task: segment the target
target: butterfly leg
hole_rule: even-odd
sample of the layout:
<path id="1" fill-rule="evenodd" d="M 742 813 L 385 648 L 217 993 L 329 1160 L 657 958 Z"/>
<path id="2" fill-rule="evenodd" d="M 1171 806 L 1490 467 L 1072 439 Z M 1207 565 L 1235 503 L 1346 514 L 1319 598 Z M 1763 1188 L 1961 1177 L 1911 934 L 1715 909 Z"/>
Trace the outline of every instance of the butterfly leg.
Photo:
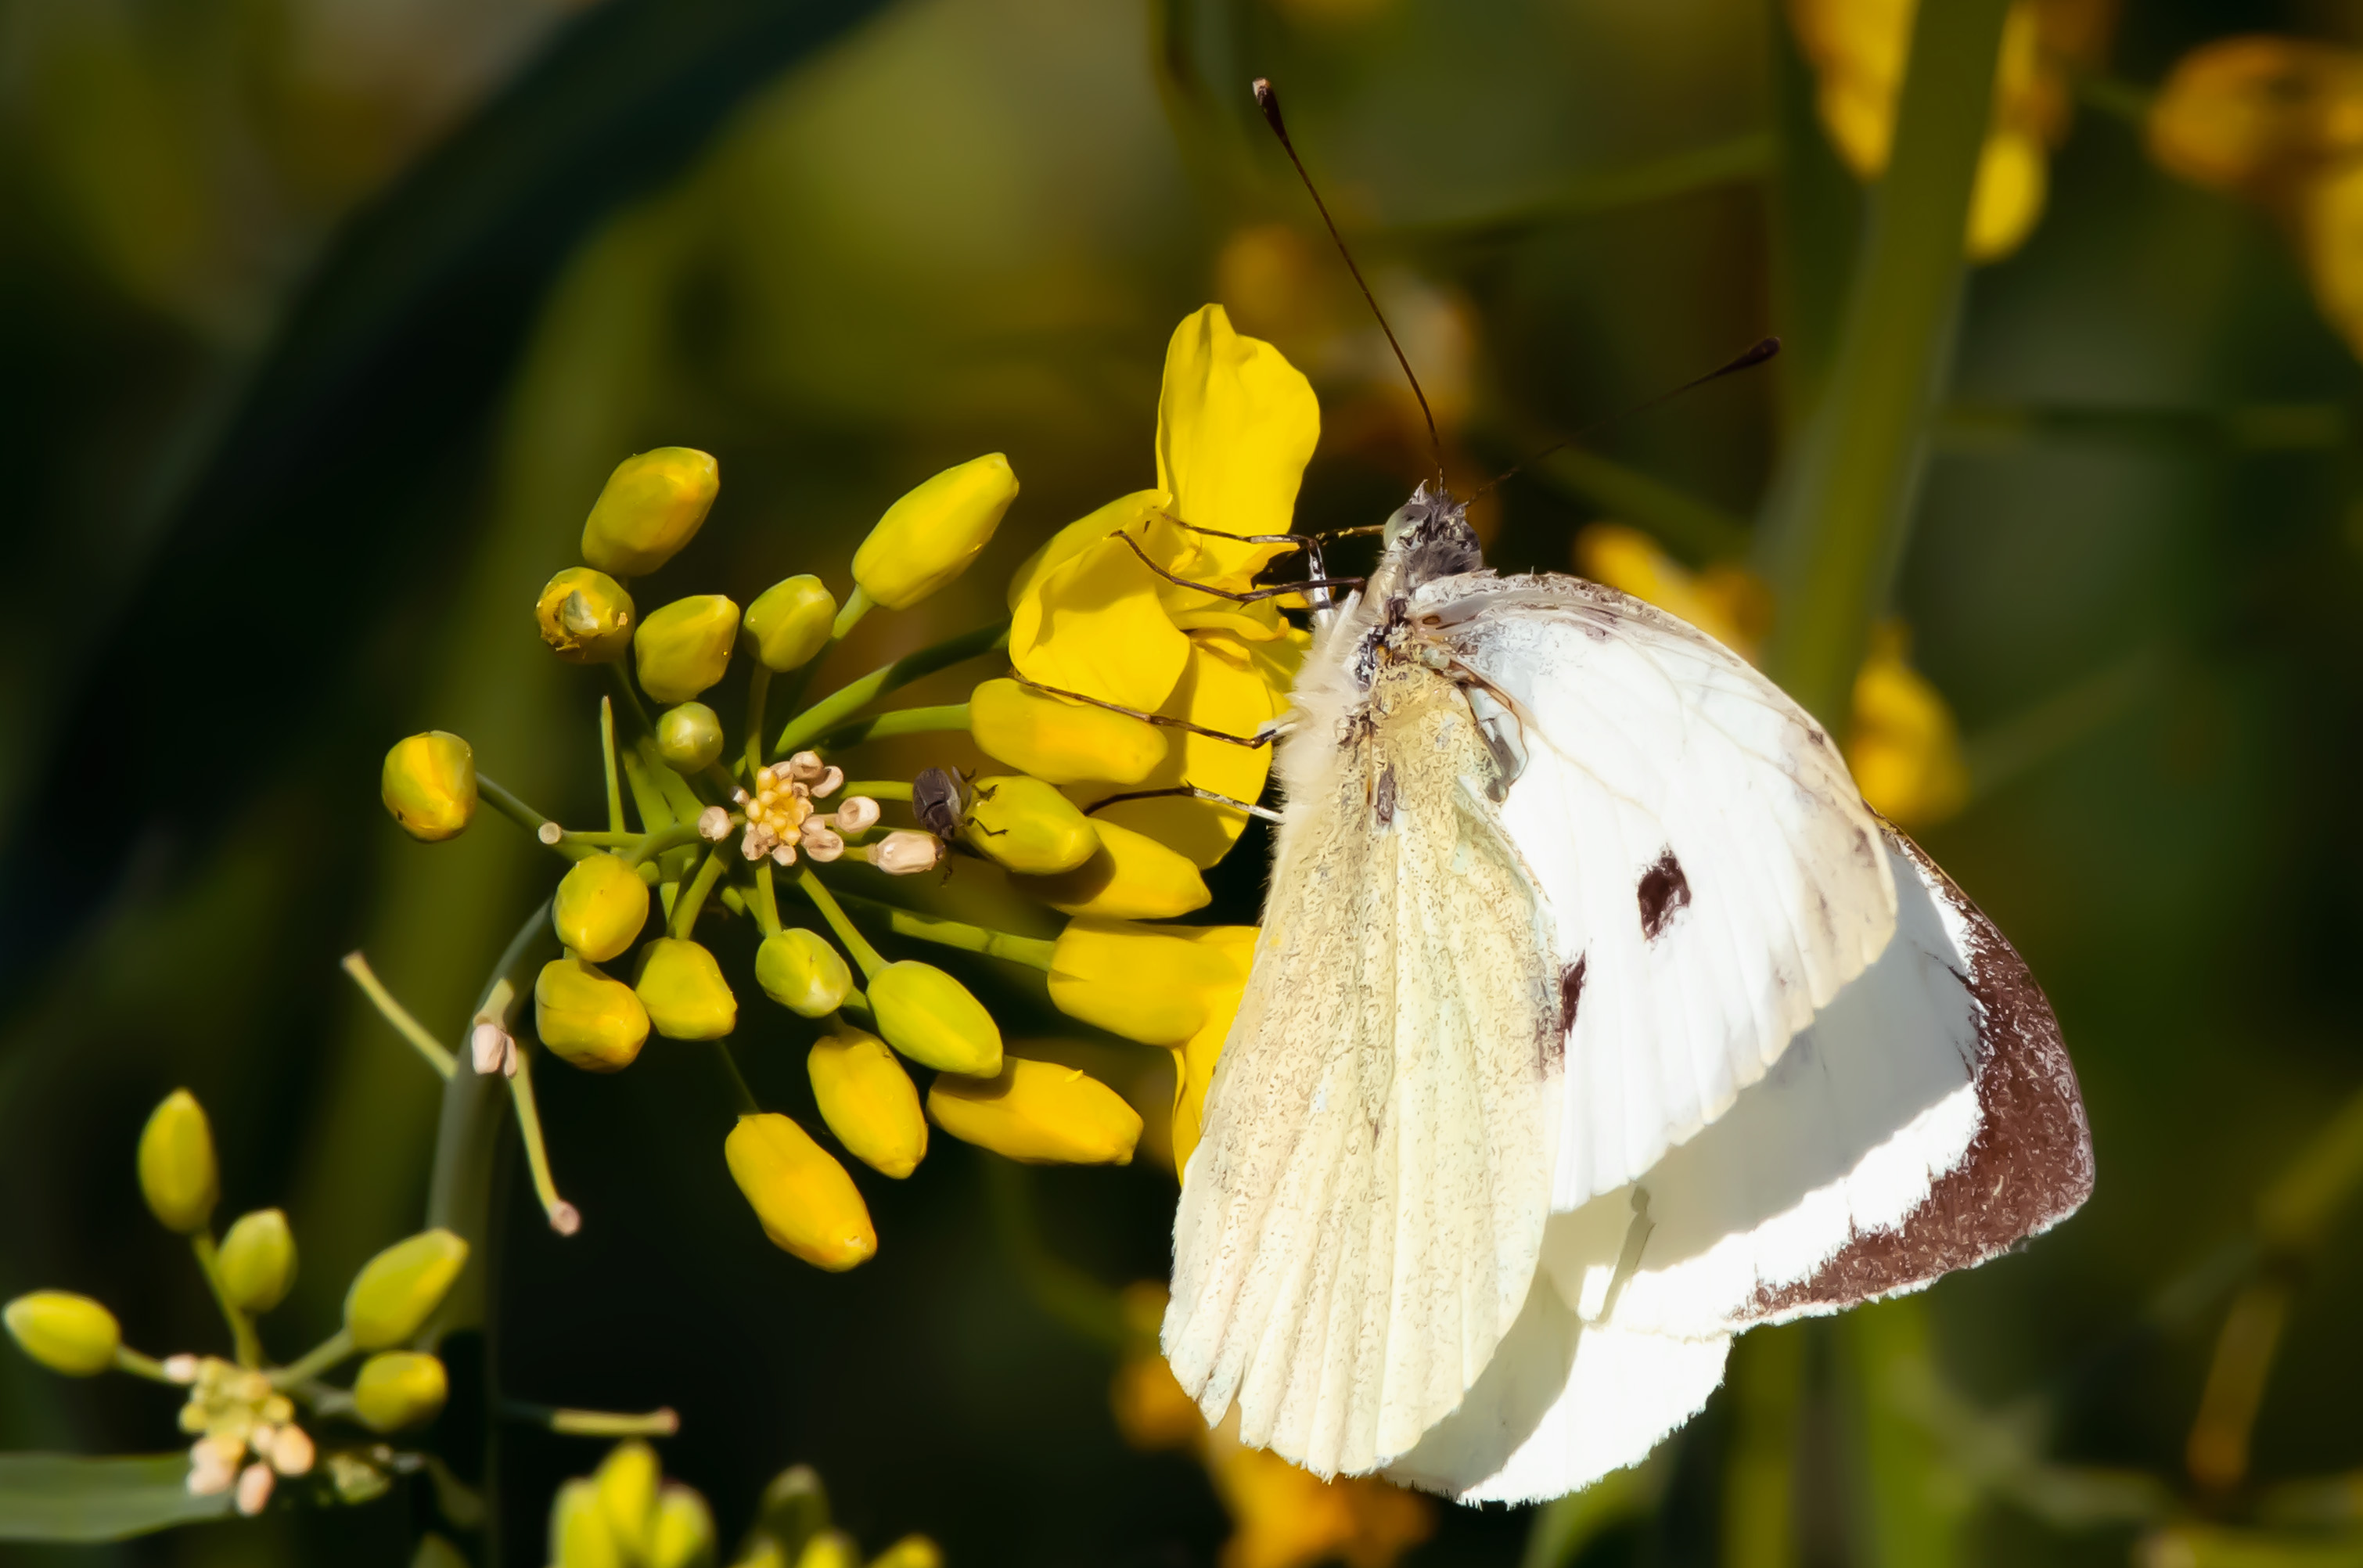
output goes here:
<path id="1" fill-rule="evenodd" d="M 1156 726 L 1173 728 L 1253 750 L 1269 746 L 1286 733 L 1286 723 L 1279 717 L 1267 722 L 1251 737 L 1243 737 L 1204 727 L 1177 717 L 1147 712 L 1034 681 L 1013 672 L 1012 678 L 1023 686 L 1126 716 Z"/>
<path id="2" fill-rule="evenodd" d="M 1366 584 L 1363 578 L 1318 578 L 1300 583 L 1279 584 L 1247 592 L 1233 591 L 1187 580 L 1159 565 L 1127 534 L 1117 532 L 1110 536 L 1123 540 L 1154 573 L 1170 582 L 1193 591 L 1243 604 L 1256 602 L 1290 594 L 1339 587 L 1362 587 Z"/>
<path id="3" fill-rule="evenodd" d="M 1649 1195 L 1646 1188 L 1637 1185 L 1633 1189 L 1632 1205 L 1634 1215 L 1616 1264 L 1594 1322 L 1604 1323 L 1611 1319 L 1623 1290 L 1637 1271 L 1642 1253 L 1655 1227 L 1648 1212 Z"/>
<path id="4" fill-rule="evenodd" d="M 1106 806 L 1123 802 L 1148 798 L 1178 796 L 1193 798 L 1230 807 L 1275 823 L 1282 819 L 1281 814 L 1269 808 L 1195 786 L 1181 785 L 1118 794 L 1104 798 L 1085 808 L 1083 813 L 1088 816 Z"/>

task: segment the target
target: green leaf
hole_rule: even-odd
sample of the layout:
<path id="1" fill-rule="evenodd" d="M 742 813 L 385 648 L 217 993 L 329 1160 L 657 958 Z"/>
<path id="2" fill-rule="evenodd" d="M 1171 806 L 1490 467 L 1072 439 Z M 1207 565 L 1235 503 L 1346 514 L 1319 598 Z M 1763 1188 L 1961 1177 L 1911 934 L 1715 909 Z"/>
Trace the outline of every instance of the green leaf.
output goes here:
<path id="1" fill-rule="evenodd" d="M 0 1453 L 0 1540 L 94 1542 L 116 1540 L 179 1525 L 225 1517 L 232 1511 L 230 1494 L 192 1496 L 184 1485 L 191 1461 L 184 1451 L 155 1455 L 91 1457 L 46 1453 Z"/>

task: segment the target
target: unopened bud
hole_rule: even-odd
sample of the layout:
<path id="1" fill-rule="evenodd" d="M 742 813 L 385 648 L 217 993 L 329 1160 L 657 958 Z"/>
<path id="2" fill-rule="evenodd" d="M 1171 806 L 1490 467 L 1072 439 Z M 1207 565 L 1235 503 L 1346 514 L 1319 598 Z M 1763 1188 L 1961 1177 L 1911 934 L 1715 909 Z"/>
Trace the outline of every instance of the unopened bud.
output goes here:
<path id="1" fill-rule="evenodd" d="M 560 880 L 552 900 L 552 924 L 561 944 L 592 963 L 605 962 L 627 951 L 646 925 L 650 895 L 637 869 L 616 855 L 597 852 L 576 862 Z"/>
<path id="2" fill-rule="evenodd" d="M 1002 1039 L 992 1015 L 954 977 L 933 966 L 911 960 L 886 964 L 870 982 L 868 995 L 880 1033 L 901 1055 L 940 1072 L 990 1077 L 1002 1064 Z"/>
<path id="3" fill-rule="evenodd" d="M 345 1303 L 345 1327 L 356 1348 L 365 1351 L 382 1350 L 410 1339 L 438 1307 L 464 1265 L 470 1250 L 466 1241 L 449 1229 L 436 1229 L 414 1235 L 382 1251 L 366 1264 L 351 1283 Z"/>
<path id="4" fill-rule="evenodd" d="M 478 790 L 471 749 L 461 737 L 439 730 L 410 736 L 395 744 L 386 755 L 382 771 L 382 800 L 392 816 L 407 833 L 423 841 L 439 841 L 455 836 L 468 827 L 477 805 Z"/>
<path id="5" fill-rule="evenodd" d="M 711 953 L 697 941 L 660 937 L 644 946 L 635 991 L 658 1033 L 671 1039 L 689 1040 L 715 1040 L 728 1035 L 735 1028 L 738 1014 L 735 998 Z"/>
<path id="6" fill-rule="evenodd" d="M 549 1530 L 549 1554 L 553 1568 L 626 1568 L 627 1557 L 608 1522 L 595 1483 L 585 1478 L 564 1482 L 552 1504 Z"/>
<path id="7" fill-rule="evenodd" d="M 814 819 L 806 823 L 801 831 L 800 845 L 804 853 L 816 863 L 833 862 L 843 856 L 846 848 L 843 839 L 830 828 Z"/>
<path id="8" fill-rule="evenodd" d="M 868 1568 L 943 1568 L 944 1555 L 937 1544 L 924 1535 L 913 1534 L 899 1540 L 872 1560 Z"/>
<path id="9" fill-rule="evenodd" d="M 809 1540 L 797 1558 L 794 1568 L 861 1568 L 861 1558 L 857 1540 L 842 1529 L 828 1529 L 820 1531 Z"/>
<path id="10" fill-rule="evenodd" d="M 838 804 L 833 815 L 838 830 L 846 833 L 861 832 L 876 825 L 881 818 L 881 808 L 876 800 L 867 796 L 849 796 Z"/>
<path id="11" fill-rule="evenodd" d="M 711 1515 L 702 1496 L 692 1488 L 677 1482 L 664 1485 L 656 1500 L 646 1553 L 649 1568 L 709 1568 L 715 1557 L 716 1535 Z"/>
<path id="12" fill-rule="evenodd" d="M 701 837 L 710 842 L 718 842 L 728 836 L 732 826 L 730 814 L 724 806 L 709 806 L 701 810 L 697 819 L 697 828 Z"/>
<path id="13" fill-rule="evenodd" d="M 217 1251 L 216 1273 L 222 1290 L 231 1305 L 249 1314 L 266 1313 L 283 1300 L 294 1280 L 297 1251 L 285 1214 L 278 1208 L 250 1212 L 232 1223 Z"/>
<path id="14" fill-rule="evenodd" d="M 679 599 L 659 608 L 643 620 L 634 637 L 636 669 L 641 687 L 659 703 L 682 704 L 698 695 L 723 678 L 738 633 L 738 607 L 725 595 L 712 595 Z"/>
<path id="15" fill-rule="evenodd" d="M 140 1186 L 149 1207 L 161 1223 L 177 1233 L 190 1234 L 205 1228 L 218 1197 L 217 1169 L 209 1126 L 201 1106 L 186 1089 L 179 1089 L 160 1103 L 144 1128 L 139 1143 L 137 1161 Z"/>
<path id="16" fill-rule="evenodd" d="M 120 1329 L 111 1311 L 91 1297 L 61 1291 L 38 1291 L 13 1299 L 0 1313 L 7 1330 L 26 1355 L 51 1370 L 72 1377 L 93 1375 L 112 1368 L 120 1344 Z"/>
<path id="17" fill-rule="evenodd" d="M 1022 775 L 1004 775 L 976 780 L 964 834 L 965 840 L 982 854 L 1013 872 L 1038 875 L 1069 872 L 1089 860 L 1100 848 L 1095 825 L 1059 791 L 1040 780 Z"/>
<path id="18" fill-rule="evenodd" d="M 267 1463 L 258 1462 L 248 1466 L 239 1476 L 234 1496 L 235 1508 L 241 1517 L 257 1517 L 267 1505 L 275 1485 L 275 1474 Z"/>
<path id="19" fill-rule="evenodd" d="M 703 703 L 692 701 L 679 704 L 658 717 L 655 728 L 659 752 L 669 765 L 684 773 L 701 771 L 716 761 L 721 755 L 725 740 L 721 723 L 714 710 Z"/>
<path id="20" fill-rule="evenodd" d="M 851 973 L 846 961 L 826 939 L 807 929 L 789 928 L 768 938 L 758 947 L 754 970 L 760 985 L 771 999 L 804 1018 L 820 1018 L 837 1010 L 852 988 Z"/>
<path id="21" fill-rule="evenodd" d="M 806 1262 L 834 1273 L 850 1269 L 875 1254 L 876 1238 L 868 1212 L 849 1174 L 799 1126 L 786 1116 L 768 1113 L 742 1115 L 726 1140 L 726 1162 L 772 1243 Z"/>
<path id="22" fill-rule="evenodd" d="M 857 583 L 882 606 L 896 610 L 915 604 L 958 577 L 989 541 L 1020 486 L 1004 455 L 994 452 L 942 472 L 906 494 L 891 506 L 857 550 L 850 569 Z"/>
<path id="23" fill-rule="evenodd" d="M 944 852 L 942 842 L 930 833 L 897 829 L 867 848 L 869 862 L 878 870 L 891 875 L 908 875 L 931 870 L 941 863 Z"/>
<path id="24" fill-rule="evenodd" d="M 564 661 L 576 663 L 609 662 L 622 658 L 629 647 L 635 617 L 633 603 L 627 592 L 607 574 L 588 567 L 563 569 L 549 580 L 536 605 L 536 624 L 544 641 Z"/>
<path id="25" fill-rule="evenodd" d="M 937 1076 L 930 1089 L 926 1107 L 931 1119 L 954 1136 L 1023 1162 L 1129 1163 L 1144 1123 L 1138 1115 L 1116 1092 L 1075 1069 L 1042 1062 L 1010 1057 L 992 1077 Z"/>
<path id="26" fill-rule="evenodd" d="M 1212 898 L 1195 864 L 1183 855 L 1148 836 L 1104 819 L 1094 819 L 1101 846 L 1095 854 L 1071 871 L 1046 876 L 1012 875 L 1012 886 L 1071 916 L 1093 916 L 1123 919 L 1159 919 L 1182 915 L 1204 906 Z"/>
<path id="27" fill-rule="evenodd" d="M 309 1473 L 316 1460 L 316 1445 L 303 1428 L 291 1423 L 279 1428 L 273 1436 L 265 1455 L 274 1471 L 284 1476 L 299 1476 Z"/>
<path id="28" fill-rule="evenodd" d="M 582 960 L 568 957 L 546 963 L 536 979 L 536 1029 L 544 1046 L 575 1066 L 596 1072 L 618 1071 L 635 1060 L 648 1037 L 651 1019 L 634 988 L 607 975 Z"/>
<path id="29" fill-rule="evenodd" d="M 798 669 L 812 660 L 829 640 L 838 607 L 832 595 L 816 576 L 800 575 L 782 580 L 758 596 L 746 609 L 742 628 L 754 645 L 757 659 L 769 670 L 779 673 Z"/>
<path id="30" fill-rule="evenodd" d="M 599 1465 L 593 1478 L 609 1529 L 632 1557 L 643 1554 L 650 1530 L 660 1473 L 658 1457 L 649 1443 L 636 1439 L 619 1443 Z"/>
<path id="31" fill-rule="evenodd" d="M 689 448 L 667 447 L 629 457 L 612 473 L 585 523 L 580 552 L 592 566 L 627 577 L 654 573 L 696 535 L 718 491 L 718 466 L 709 454 Z"/>
<path id="32" fill-rule="evenodd" d="M 850 1152 L 881 1173 L 898 1179 L 908 1176 L 926 1153 L 926 1127 L 918 1095 L 908 1075 L 882 1041 L 866 1033 L 849 1029 L 816 1040 L 808 1055 L 808 1072 L 822 1118 Z"/>
<path id="33" fill-rule="evenodd" d="M 784 764 L 788 778 L 793 782 L 812 785 L 824 776 L 829 769 L 815 751 L 804 751 L 793 754 Z"/>
<path id="34" fill-rule="evenodd" d="M 1104 781 L 1126 784 L 1142 783 L 1167 759 L 1169 744 L 1163 730 L 1140 719 L 1052 695 L 1012 679 L 1001 678 L 983 682 L 973 689 L 970 703 L 971 732 L 979 747 L 989 755 L 1051 784 Z"/>
<path id="35" fill-rule="evenodd" d="M 1235 1009 L 1247 978 L 1259 930 L 1251 926 L 1193 927 L 1153 926 L 1088 917 L 1071 921 L 1054 945 L 1048 981 L 1051 1002 L 1066 1015 L 1145 1044 L 1170 1046 L 1188 1041 L 1218 1015 Z"/>
<path id="36" fill-rule="evenodd" d="M 369 1428 L 383 1434 L 424 1423 L 440 1412 L 448 1396 L 448 1378 L 443 1363 L 432 1354 L 407 1351 L 385 1351 L 369 1358 L 360 1369 L 352 1391 L 355 1414 Z"/>

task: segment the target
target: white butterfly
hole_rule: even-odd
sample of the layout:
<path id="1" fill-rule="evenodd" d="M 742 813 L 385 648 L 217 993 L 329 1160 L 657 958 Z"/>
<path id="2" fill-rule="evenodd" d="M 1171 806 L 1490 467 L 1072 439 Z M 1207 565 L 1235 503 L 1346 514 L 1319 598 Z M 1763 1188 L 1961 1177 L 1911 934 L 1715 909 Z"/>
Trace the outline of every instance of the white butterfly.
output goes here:
<path id="1" fill-rule="evenodd" d="M 1760 673 L 1702 632 L 1627 595 L 1570 576 L 1494 577 L 1457 502 L 1424 487 L 1389 522 L 1380 567 L 1318 634 L 1278 759 L 1286 798 L 1257 959 L 1183 1178 L 1164 1352 L 1211 1423 L 1237 1405 L 1239 1436 L 1323 1474 L 1374 1473 L 1472 1501 L 1552 1497 L 1639 1460 L 1715 1388 L 1734 1333 L 1918 1287 L 2058 1223 L 2089 1195 L 2093 1171 L 2084 1110 L 2049 1007 L 2015 952 L 1939 870 L 1864 804 L 1828 735 Z"/>

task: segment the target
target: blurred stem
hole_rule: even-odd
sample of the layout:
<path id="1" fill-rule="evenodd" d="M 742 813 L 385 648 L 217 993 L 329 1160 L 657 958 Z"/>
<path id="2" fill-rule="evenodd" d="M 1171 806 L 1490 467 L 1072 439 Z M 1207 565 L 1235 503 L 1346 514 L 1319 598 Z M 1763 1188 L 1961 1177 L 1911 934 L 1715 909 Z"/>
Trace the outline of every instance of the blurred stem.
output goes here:
<path id="1" fill-rule="evenodd" d="M 520 1041 L 515 1049 L 515 1073 L 508 1080 L 532 1183 L 552 1230 L 562 1236 L 574 1234 L 580 1228 L 579 1211 L 558 1195 L 551 1173 L 532 1083 L 532 1051 Z"/>
<path id="2" fill-rule="evenodd" d="M 721 848 L 709 850 L 695 877 L 677 904 L 667 934 L 677 940 L 684 940 L 690 937 L 704 903 L 722 873 L 725 863 Z"/>
<path id="3" fill-rule="evenodd" d="M 615 721 L 612 700 L 603 695 L 600 710 L 601 736 L 608 818 L 608 832 L 620 835 L 626 830 L 616 741 Z"/>
<path id="4" fill-rule="evenodd" d="M 857 582 L 833 622 L 828 646 L 832 646 L 842 639 L 867 614 L 873 606 L 873 602 L 863 587 Z"/>
<path id="5" fill-rule="evenodd" d="M 241 1367 L 259 1368 L 264 1360 L 255 1328 L 246 1313 L 233 1303 L 220 1276 L 217 1248 L 210 1230 L 200 1229 L 189 1237 L 194 1256 L 232 1334 L 235 1358 Z"/>
<path id="6" fill-rule="evenodd" d="M 116 1370 L 156 1383 L 178 1386 L 178 1382 L 167 1373 L 161 1362 L 156 1359 L 119 1345 L 115 1355 L 114 1363 Z"/>
<path id="7" fill-rule="evenodd" d="M 901 735 L 967 730 L 970 726 L 970 704 L 964 703 L 895 710 L 848 723 L 814 739 L 811 744 L 820 750 L 848 747 L 868 740 Z"/>
<path id="8" fill-rule="evenodd" d="M 764 764 L 762 739 L 768 730 L 766 711 L 772 673 L 759 658 L 753 664 L 749 679 L 744 754 L 749 787 L 752 788 L 753 774 Z"/>
<path id="9" fill-rule="evenodd" d="M 1858 1471 L 1856 1562 L 1910 1564 L 1914 1568 L 1945 1568 L 1958 1559 L 1958 1511 L 1945 1500 L 1963 1490 L 1936 1439 L 1921 1418 L 1935 1375 L 1930 1358 L 1927 1308 L 1925 1296 L 1909 1296 L 1856 1309 L 1841 1318 L 1837 1337 L 1846 1374 L 1841 1383 L 1851 1396 L 1853 1453 Z"/>
<path id="10" fill-rule="evenodd" d="M 2078 101 L 2146 132 L 2156 95 L 2154 90 L 2104 73 L 2097 72 L 2079 75 L 2074 85 Z"/>
<path id="11" fill-rule="evenodd" d="M 1689 149 L 1626 167 L 1595 171 L 1573 178 L 1548 195 L 1492 212 L 1403 226 L 1391 232 L 1407 238 L 1459 240 L 1502 236 L 1520 229 L 1604 215 L 1761 178 L 1773 165 L 1772 138 L 1761 131 L 1748 131 L 1726 139 Z"/>
<path id="12" fill-rule="evenodd" d="M 605 666 L 616 693 L 632 721 L 637 738 L 654 735 L 654 727 L 632 683 L 624 660 L 607 662 Z"/>
<path id="13" fill-rule="evenodd" d="M 507 1418 L 539 1426 L 558 1435 L 614 1439 L 635 1437 L 671 1437 L 678 1434 L 681 1425 L 679 1415 L 669 1407 L 643 1414 L 598 1411 L 549 1406 L 508 1398 L 501 1403 L 501 1414 Z"/>
<path id="14" fill-rule="evenodd" d="M 863 796 L 882 801 L 911 802 L 915 788 L 911 783 L 895 781 L 855 781 L 843 785 L 843 796 Z"/>
<path id="15" fill-rule="evenodd" d="M 753 1094 L 726 1039 L 713 1040 L 716 1057 L 731 1087 L 735 1100 L 741 1115 L 758 1114 L 760 1110 L 760 1103 Z"/>
<path id="16" fill-rule="evenodd" d="M 1669 1465 L 1662 1451 L 1636 1465 L 1611 1473 L 1583 1490 L 1555 1498 L 1534 1512 L 1520 1568 L 1565 1568 L 1578 1560 L 1587 1546 L 1611 1527 L 1652 1509 L 1659 1500 Z"/>
<path id="17" fill-rule="evenodd" d="M 752 904 L 753 916 L 761 933 L 766 938 L 779 934 L 782 927 L 779 917 L 773 880 L 772 862 L 767 858 L 758 863 L 754 875 L 755 895 Z"/>
<path id="18" fill-rule="evenodd" d="M 912 911 L 880 901 L 851 895 L 842 895 L 844 904 L 886 917 L 895 934 L 1007 960 L 1046 972 L 1050 969 L 1055 941 L 1024 937 Z"/>
<path id="19" fill-rule="evenodd" d="M 270 1380 L 274 1387 L 288 1388 L 309 1381 L 331 1369 L 353 1354 L 356 1349 L 348 1331 L 341 1328 L 296 1361 L 272 1373 Z"/>
<path id="20" fill-rule="evenodd" d="M 2247 1475 L 2253 1430 L 2285 1323 L 2291 1293 L 2290 1280 L 2278 1270 L 2247 1285 L 2235 1299 L 2219 1335 L 2202 1398 L 2187 1443 L 2186 1462 L 2193 1483 L 2203 1493 L 2220 1495 L 2236 1488 Z"/>
<path id="21" fill-rule="evenodd" d="M 833 931 L 863 970 L 865 981 L 871 981 L 885 966 L 885 961 L 852 924 L 837 900 L 808 867 L 798 867 L 798 886 L 818 909 Z"/>
<path id="22" fill-rule="evenodd" d="M 843 723 L 884 694 L 939 670 L 1005 646 L 1009 628 L 1005 623 L 975 629 L 905 656 L 838 690 L 789 720 L 772 749 L 773 754 L 786 754 L 804 748 L 815 738 Z M 846 625 L 846 613 L 865 597 L 858 590 L 838 619 Z"/>
<path id="23" fill-rule="evenodd" d="M 1721 1561 L 1725 1568 L 1788 1568 L 1798 1560 L 1793 1505 L 1798 1442 L 1805 1381 L 1805 1337 L 1795 1325 L 1754 1330 L 1734 1345 L 1729 1381 L 1733 1431 L 1724 1480 Z"/>
<path id="24" fill-rule="evenodd" d="M 341 960 L 341 967 L 349 974 L 383 1018 L 419 1052 L 444 1081 L 451 1080 L 458 1069 L 458 1060 L 394 998 L 372 970 L 361 952 L 356 950 Z"/>
<path id="25" fill-rule="evenodd" d="M 1766 660 L 1769 673 L 1833 728 L 1843 719 L 1870 622 L 1884 608 L 1913 512 L 1930 418 L 1947 369 L 1966 272 L 1963 253 L 1971 190 L 1989 115 L 2006 0 L 1934 0 L 1916 8 L 1889 167 L 1875 191 L 1827 382 L 1775 488 L 1762 562 L 1780 606 Z"/>
<path id="26" fill-rule="evenodd" d="M 995 1229 L 1021 1280 L 1038 1307 L 1074 1331 L 1121 1356 L 1132 1344 L 1119 1294 L 1050 1253 L 1042 1240 L 1033 1206 L 1031 1170 L 1015 1162 L 989 1155 L 983 1161 L 987 1204 Z"/>

